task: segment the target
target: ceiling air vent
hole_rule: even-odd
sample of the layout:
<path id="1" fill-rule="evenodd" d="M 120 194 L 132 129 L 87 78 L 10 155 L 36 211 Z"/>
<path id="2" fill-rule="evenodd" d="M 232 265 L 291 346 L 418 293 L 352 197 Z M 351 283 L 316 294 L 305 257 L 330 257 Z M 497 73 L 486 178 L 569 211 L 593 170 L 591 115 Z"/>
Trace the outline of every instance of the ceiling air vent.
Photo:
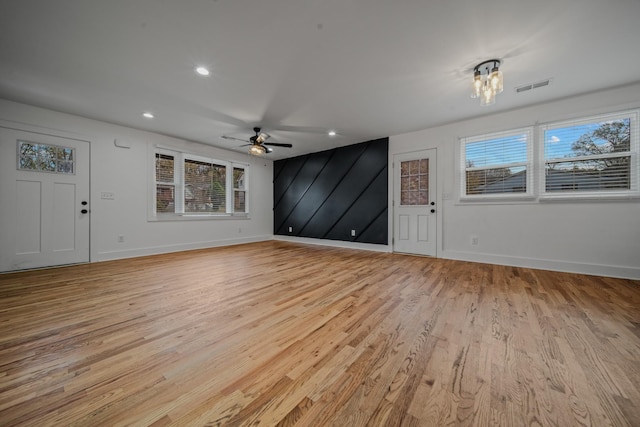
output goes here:
<path id="1" fill-rule="evenodd" d="M 534 89 L 547 86 L 551 83 L 551 79 L 548 79 L 534 83 L 529 84 L 518 87 L 515 88 L 516 92 L 519 93 L 528 91 Z"/>

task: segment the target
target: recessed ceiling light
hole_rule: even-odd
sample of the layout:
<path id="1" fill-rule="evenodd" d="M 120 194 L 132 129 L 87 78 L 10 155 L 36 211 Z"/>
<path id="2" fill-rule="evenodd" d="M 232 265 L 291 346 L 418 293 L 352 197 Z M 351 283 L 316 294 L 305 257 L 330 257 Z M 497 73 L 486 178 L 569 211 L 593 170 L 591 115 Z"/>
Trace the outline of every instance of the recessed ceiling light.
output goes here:
<path id="1" fill-rule="evenodd" d="M 337 134 L 335 130 L 332 130 L 328 131 L 328 136 L 333 137 L 337 135 L 335 134 Z"/>
<path id="2" fill-rule="evenodd" d="M 148 119 L 152 119 L 156 116 L 150 112 L 145 112 L 141 115 L 144 117 Z"/>
<path id="3" fill-rule="evenodd" d="M 195 69 L 195 70 L 197 73 L 203 76 L 208 76 L 210 73 L 210 71 L 206 68 L 202 66 L 200 66 Z"/>

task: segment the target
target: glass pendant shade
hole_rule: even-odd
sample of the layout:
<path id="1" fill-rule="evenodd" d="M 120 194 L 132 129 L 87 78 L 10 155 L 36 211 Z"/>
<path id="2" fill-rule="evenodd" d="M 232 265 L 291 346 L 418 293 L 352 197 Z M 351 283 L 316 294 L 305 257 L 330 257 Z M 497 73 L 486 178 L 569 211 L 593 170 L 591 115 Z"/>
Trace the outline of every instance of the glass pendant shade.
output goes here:
<path id="1" fill-rule="evenodd" d="M 482 95 L 480 101 L 480 105 L 483 106 L 487 106 L 495 104 L 495 97 L 496 93 L 493 89 L 492 86 L 489 81 L 486 81 L 484 86 L 483 88 Z"/>
<path id="2" fill-rule="evenodd" d="M 472 86 L 471 98 L 478 98 L 480 97 L 482 92 L 483 80 L 481 74 L 479 70 L 474 71 L 474 78 Z"/>
<path id="3" fill-rule="evenodd" d="M 251 145 L 248 151 L 250 155 L 251 154 L 254 155 L 259 156 L 265 153 L 266 151 L 266 149 L 261 145 L 254 144 L 252 145 Z"/>
<path id="4" fill-rule="evenodd" d="M 499 71 L 498 67 L 494 67 L 491 73 L 489 78 L 493 91 L 497 94 L 502 92 L 503 90 L 503 76 L 501 71 Z"/>

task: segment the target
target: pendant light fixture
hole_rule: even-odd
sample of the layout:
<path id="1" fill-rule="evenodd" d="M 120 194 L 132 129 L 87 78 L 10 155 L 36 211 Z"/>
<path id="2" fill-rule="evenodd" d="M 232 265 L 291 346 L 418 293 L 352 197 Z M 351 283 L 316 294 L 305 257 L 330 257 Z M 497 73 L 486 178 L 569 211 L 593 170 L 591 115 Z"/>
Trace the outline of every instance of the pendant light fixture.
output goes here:
<path id="1" fill-rule="evenodd" d="M 480 98 L 480 105 L 483 106 L 493 105 L 495 102 L 495 96 L 503 91 L 503 75 L 499 68 L 501 64 L 501 60 L 497 59 L 492 59 L 483 62 L 474 67 L 474 72 L 472 86 L 471 98 Z"/>
<path id="2" fill-rule="evenodd" d="M 251 145 L 248 151 L 249 154 L 257 156 L 261 156 L 267 152 L 266 148 L 262 145 L 258 144 L 251 144 Z"/>

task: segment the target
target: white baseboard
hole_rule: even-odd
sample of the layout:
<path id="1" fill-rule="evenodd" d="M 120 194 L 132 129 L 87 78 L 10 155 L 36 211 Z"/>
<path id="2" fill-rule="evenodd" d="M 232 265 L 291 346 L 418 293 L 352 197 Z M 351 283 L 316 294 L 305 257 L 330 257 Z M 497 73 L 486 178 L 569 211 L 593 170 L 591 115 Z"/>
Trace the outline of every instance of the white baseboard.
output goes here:
<path id="1" fill-rule="evenodd" d="M 528 258 L 471 252 L 450 250 L 444 250 L 439 253 L 441 258 L 448 259 L 466 261 L 510 266 L 573 273 L 630 279 L 635 280 L 640 280 L 640 267 L 632 267 L 581 263 L 553 260 Z"/>
<path id="2" fill-rule="evenodd" d="M 264 241 L 273 240 L 273 235 L 267 235 L 263 236 L 257 236 L 244 238 L 208 241 L 150 247 L 129 249 L 113 251 L 106 251 L 100 252 L 93 256 L 91 262 L 98 262 L 160 254 L 184 251 L 234 245 Z"/>
<path id="3" fill-rule="evenodd" d="M 388 245 L 372 244 L 353 242 L 323 239 L 308 238 L 278 235 L 274 235 L 273 238 L 275 240 L 316 245 L 333 247 L 364 250 L 379 252 L 384 252 L 388 253 L 392 252 L 391 247 Z"/>
<path id="4" fill-rule="evenodd" d="M 322 239 L 318 239 L 275 235 L 267 235 L 244 238 L 198 242 L 181 244 L 100 252 L 92 257 L 92 262 L 97 262 L 176 252 L 225 246 L 273 240 L 333 247 L 391 253 L 393 249 L 388 245 L 380 245 Z M 443 250 L 438 253 L 440 258 L 446 259 L 502 265 L 582 274 L 640 280 L 640 267 L 631 267 L 580 263 L 563 261 L 507 256 L 502 255 L 450 250 Z"/>

